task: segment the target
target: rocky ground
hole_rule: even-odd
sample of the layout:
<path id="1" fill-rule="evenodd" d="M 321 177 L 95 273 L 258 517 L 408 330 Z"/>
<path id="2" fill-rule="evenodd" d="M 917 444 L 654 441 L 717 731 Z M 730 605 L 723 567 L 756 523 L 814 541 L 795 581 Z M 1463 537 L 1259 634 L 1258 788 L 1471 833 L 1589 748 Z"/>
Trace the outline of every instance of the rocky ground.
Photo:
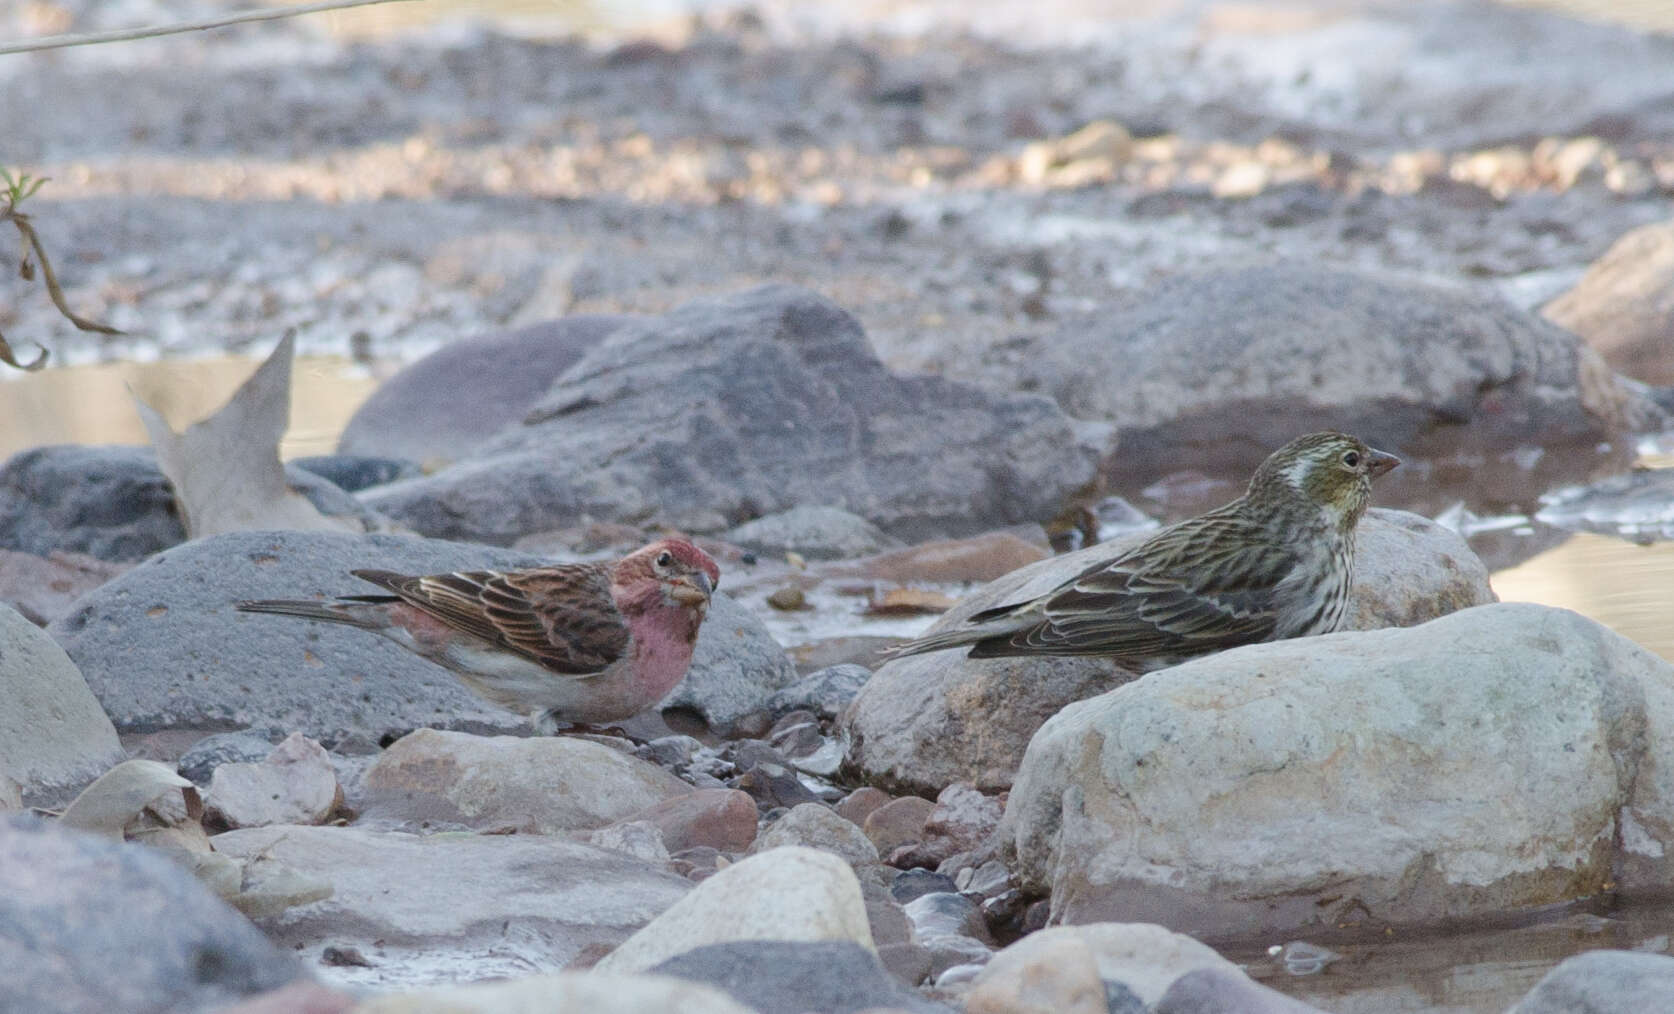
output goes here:
<path id="1" fill-rule="evenodd" d="M 1664 471 L 1625 472 L 1646 439 L 1670 427 L 1674 40 L 1537 11 L 1442 0 L 1245 5 L 1161 0 L 1121 5 L 794 5 L 722 12 L 603 42 L 455 27 L 349 44 L 303 22 L 0 60 L 6 163 L 54 178 L 30 205 L 74 306 L 132 332 L 109 340 L 74 333 L 20 281 L 0 311 L 0 329 L 72 361 L 266 347 L 291 328 L 305 350 L 415 360 L 361 409 L 334 456 L 291 463 L 287 480 L 346 531 L 237 531 L 190 540 L 155 455 L 137 448 L 37 448 L 0 464 L 0 808 L 42 810 L 0 823 L 0 965 L 38 1009 L 515 1010 L 538 1001 L 600 1011 L 1271 1012 L 1454 1009 L 1407 981 L 1356 998 L 1296 985 L 1358 943 L 1415 938 L 1665 892 L 1674 837 L 1674 667 L 1586 618 L 1496 600 L 1480 555 L 1455 531 L 1406 510 L 1376 509 L 1362 525 L 1356 598 L 1342 633 L 1227 652 L 1135 680 L 1103 660 L 967 660 L 952 651 L 881 663 L 882 644 L 1054 584 L 1156 520 L 1226 500 L 1265 452 L 1305 428 L 1348 427 L 1407 459 L 1377 499 L 1435 514 L 1450 503 L 1653 537 L 1674 522 Z M 352 567 L 423 571 L 611 555 L 671 529 L 696 537 L 724 570 L 689 676 L 661 707 L 612 733 L 540 738 L 433 667 L 360 632 L 235 613 L 236 599 L 355 592 Z M 1492 1010 L 1645 1009 L 1674 982 L 1666 942 L 1547 961 Z M 41 4 L 6 13 L 17 33 L 90 29 L 179 17 L 172 4 Z M 1282 943 L 1264 969 L 1225 958 Z"/>

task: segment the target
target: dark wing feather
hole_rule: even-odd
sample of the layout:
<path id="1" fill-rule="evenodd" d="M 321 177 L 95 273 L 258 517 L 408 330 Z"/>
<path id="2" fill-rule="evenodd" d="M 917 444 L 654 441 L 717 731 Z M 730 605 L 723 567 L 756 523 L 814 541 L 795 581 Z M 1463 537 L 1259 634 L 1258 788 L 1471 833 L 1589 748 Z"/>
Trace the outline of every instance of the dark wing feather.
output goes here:
<path id="1" fill-rule="evenodd" d="M 411 577 L 385 571 L 357 570 L 352 573 L 390 590 L 408 602 L 458 630 L 534 660 L 560 674 L 586 676 L 603 670 L 627 651 L 630 633 L 610 594 L 610 570 L 603 564 L 572 564 L 510 572 L 474 571 Z"/>
<path id="2" fill-rule="evenodd" d="M 1110 656 L 1140 661 L 1201 654 L 1270 638 L 1278 626 L 1274 588 L 1297 564 L 1293 555 L 1238 514 L 1216 512 L 1167 529 L 1112 561 L 1094 566 L 1040 601 L 1041 622 L 977 646 L 971 657 L 1042 653 Z"/>

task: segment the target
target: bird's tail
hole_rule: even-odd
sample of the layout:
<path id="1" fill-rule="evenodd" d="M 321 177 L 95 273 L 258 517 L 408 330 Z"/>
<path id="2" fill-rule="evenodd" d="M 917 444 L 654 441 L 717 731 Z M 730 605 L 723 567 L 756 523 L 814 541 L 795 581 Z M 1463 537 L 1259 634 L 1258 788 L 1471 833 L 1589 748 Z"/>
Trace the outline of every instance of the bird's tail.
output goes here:
<path id="1" fill-rule="evenodd" d="M 1037 622 L 1039 618 L 1025 613 L 1028 603 L 1013 603 L 979 611 L 966 618 L 962 625 L 884 649 L 880 654 L 889 659 L 899 658 L 953 648 L 972 646 L 996 638 L 1004 638 Z"/>
<path id="2" fill-rule="evenodd" d="M 366 596 L 360 599 L 341 599 L 333 601 L 293 600 L 248 600 L 235 603 L 237 611 L 284 615 L 375 630 L 387 625 L 387 619 L 376 604 L 386 601 L 394 601 L 393 597 Z"/>

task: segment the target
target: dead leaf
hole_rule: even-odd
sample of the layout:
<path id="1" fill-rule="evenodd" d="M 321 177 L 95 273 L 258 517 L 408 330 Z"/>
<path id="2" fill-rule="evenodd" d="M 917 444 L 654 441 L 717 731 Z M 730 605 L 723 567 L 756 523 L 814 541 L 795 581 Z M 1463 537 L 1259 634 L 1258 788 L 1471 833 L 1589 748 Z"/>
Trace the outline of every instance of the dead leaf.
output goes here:
<path id="1" fill-rule="evenodd" d="M 259 368 L 216 413 L 176 434 L 159 414 L 135 394 L 134 403 L 157 453 L 159 466 L 169 480 L 190 539 L 234 531 L 285 529 L 362 532 L 359 522 L 322 515 L 307 498 L 291 488 L 278 454 L 279 442 L 288 427 L 294 335 L 287 335 Z"/>
<path id="2" fill-rule="evenodd" d="M 944 613 L 957 601 L 948 595 L 935 591 L 902 587 L 891 589 L 871 600 L 864 613 L 871 616 L 900 616 Z"/>
<path id="3" fill-rule="evenodd" d="M 62 824 L 121 840 L 128 826 L 151 810 L 154 814 L 175 812 L 184 816 L 188 809 L 182 795 L 183 789 L 192 787 L 192 783 L 162 763 L 148 760 L 130 760 L 114 766 L 80 793 L 60 818 Z M 158 802 L 171 795 L 176 798 Z"/>

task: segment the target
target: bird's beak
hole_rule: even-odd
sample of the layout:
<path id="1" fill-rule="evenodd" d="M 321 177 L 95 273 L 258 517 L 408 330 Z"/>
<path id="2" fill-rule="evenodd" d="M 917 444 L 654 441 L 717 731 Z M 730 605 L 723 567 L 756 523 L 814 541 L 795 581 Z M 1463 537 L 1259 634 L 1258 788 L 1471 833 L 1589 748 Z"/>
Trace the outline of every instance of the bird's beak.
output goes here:
<path id="1" fill-rule="evenodd" d="M 682 576 L 671 582 L 670 595 L 676 601 L 684 605 L 695 606 L 709 603 L 713 590 L 710 580 L 706 574 L 700 572 L 695 574 Z"/>
<path id="2" fill-rule="evenodd" d="M 1388 472 L 1398 466 L 1402 462 L 1398 457 L 1375 449 L 1369 449 L 1367 468 L 1369 477 L 1376 478 Z"/>

